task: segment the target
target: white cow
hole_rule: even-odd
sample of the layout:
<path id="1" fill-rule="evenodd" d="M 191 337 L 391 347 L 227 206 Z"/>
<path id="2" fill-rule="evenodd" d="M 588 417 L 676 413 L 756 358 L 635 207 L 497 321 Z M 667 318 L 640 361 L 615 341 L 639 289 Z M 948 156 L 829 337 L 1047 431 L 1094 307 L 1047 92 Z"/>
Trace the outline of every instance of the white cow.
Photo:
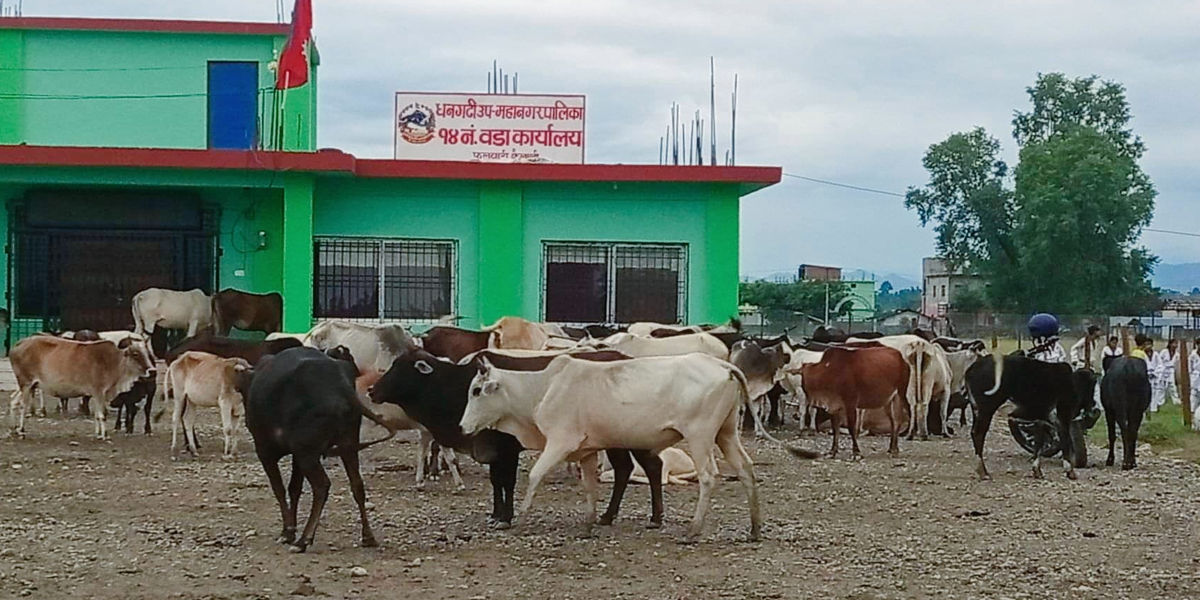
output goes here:
<path id="1" fill-rule="evenodd" d="M 322 350 L 327 350 L 340 346 L 346 347 L 352 355 L 360 374 L 386 370 L 390 368 L 394 360 L 418 348 L 416 341 L 405 327 L 399 324 L 362 324 L 343 321 L 325 321 L 316 326 L 304 337 L 304 344 Z"/>
<path id="2" fill-rule="evenodd" d="M 265 339 L 266 341 L 270 341 L 282 339 L 295 339 L 303 343 L 308 335 L 307 333 L 299 334 L 278 332 L 268 333 Z"/>
<path id="3" fill-rule="evenodd" d="M 744 377 L 735 366 L 710 356 L 696 355 L 647 358 L 603 363 L 576 359 L 566 356 L 555 358 L 543 372 L 502 371 L 485 362 L 470 386 L 468 404 L 460 424 L 467 435 L 490 427 L 514 435 L 527 448 L 543 450 L 531 472 L 522 511 L 528 511 L 543 477 L 563 460 L 580 462 L 588 504 L 587 523 L 595 522 L 598 495 L 597 452 L 611 447 L 660 451 L 684 439 L 697 467 L 700 489 L 699 501 L 686 541 L 693 541 L 701 534 L 717 477 L 709 457 L 714 445 L 719 447 L 746 489 L 751 519 L 751 539 L 759 539 L 761 524 L 753 463 L 740 442 L 738 410 L 742 406 L 749 406 L 758 429 L 763 430 L 757 411 L 751 407 Z M 789 448 L 795 455 L 816 455 Z"/>
<path id="4" fill-rule="evenodd" d="M 699 353 L 723 360 L 728 358 L 729 350 L 719 339 L 706 333 L 699 333 L 663 338 L 642 337 L 629 333 L 617 333 L 601 341 L 601 347 L 613 349 L 635 358 L 684 355 L 692 353 Z"/>
<path id="5" fill-rule="evenodd" d="M 137 293 L 132 300 L 132 311 L 135 328 L 134 333 L 150 335 L 159 327 L 167 329 L 186 329 L 188 338 L 194 336 L 201 331 L 211 329 L 213 325 L 211 298 L 201 290 L 195 289 L 186 292 L 154 288 L 150 288 Z"/>
<path id="6" fill-rule="evenodd" d="M 662 463 L 661 479 L 663 484 L 684 485 L 697 481 L 698 475 L 694 463 L 689 455 L 681 449 L 674 447 L 663 449 L 658 455 Z M 607 453 L 601 454 L 604 466 L 599 476 L 599 481 L 603 483 L 614 483 L 615 476 L 614 471 L 607 461 Z M 633 483 L 649 484 L 649 480 L 641 465 L 635 461 L 630 479 Z M 715 457 L 709 456 L 714 462 L 713 468 L 716 473 Z"/>
<path id="7" fill-rule="evenodd" d="M 178 435 L 182 424 L 188 449 L 194 456 L 198 454 L 194 429 L 197 407 L 219 408 L 224 438 L 224 457 L 231 458 L 236 453 L 237 438 L 240 433 L 239 422 L 244 413 L 244 400 L 242 390 L 251 366 L 242 358 L 223 358 L 203 352 L 185 352 L 169 365 L 163 386 L 165 398 L 173 400 L 171 457 L 175 459 L 178 448 Z"/>
<path id="8" fill-rule="evenodd" d="M 481 329 L 492 334 L 489 340 L 489 348 L 496 349 L 509 349 L 542 350 L 546 347 L 551 338 L 568 338 L 564 330 L 558 324 L 537 323 L 518 317 L 507 316 L 500 319 L 492 325 Z"/>
<path id="9" fill-rule="evenodd" d="M 933 357 L 941 348 L 918 336 L 908 334 L 888 336 L 872 340 L 851 337 L 846 343 L 878 342 L 882 345 L 899 351 L 910 368 L 910 379 L 907 394 L 914 426 L 910 428 L 908 438 L 912 439 L 915 434 L 919 434 L 922 439 L 928 439 L 928 413 L 935 386 L 944 373 L 944 364 L 937 364 Z M 948 373 L 944 374 L 948 380 Z"/>

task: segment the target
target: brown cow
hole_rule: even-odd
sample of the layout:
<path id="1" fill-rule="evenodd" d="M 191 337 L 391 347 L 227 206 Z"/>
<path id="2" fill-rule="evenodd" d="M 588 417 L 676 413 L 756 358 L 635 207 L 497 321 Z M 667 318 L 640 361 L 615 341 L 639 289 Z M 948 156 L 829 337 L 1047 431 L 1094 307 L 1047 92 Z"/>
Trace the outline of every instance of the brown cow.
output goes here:
<path id="1" fill-rule="evenodd" d="M 280 331 L 283 311 L 283 299 L 279 293 L 255 294 L 228 288 L 212 296 L 212 311 L 214 331 L 218 336 L 228 336 L 233 327 L 245 331 L 261 331 L 268 334 Z"/>
<path id="2" fill-rule="evenodd" d="M 488 348 L 489 340 L 493 333 L 486 331 L 474 331 L 450 326 L 438 325 L 429 329 L 421 338 L 423 348 L 431 354 L 448 359 L 457 363 L 468 355 Z"/>
<path id="3" fill-rule="evenodd" d="M 898 456 L 899 415 L 893 400 L 898 396 L 901 402 L 907 402 L 906 394 L 908 390 L 910 368 L 900 353 L 890 348 L 849 348 L 830 347 L 818 363 L 800 365 L 799 371 L 801 387 L 811 405 L 825 409 L 839 420 L 834 432 L 830 457 L 836 457 L 841 419 L 846 419 L 851 436 L 853 456 L 858 459 L 861 455 L 857 442 L 858 424 L 858 410 L 892 406 L 889 416 L 891 435 L 889 454 Z"/>
<path id="4" fill-rule="evenodd" d="M 91 406 L 96 439 L 107 439 L 107 407 L 117 395 L 130 389 L 139 378 L 152 376 L 154 365 L 146 347 L 128 340 L 115 344 L 106 341 L 80 342 L 47 336 L 34 336 L 17 343 L 10 355 L 11 363 L 19 388 L 13 396 L 10 417 L 15 416 L 14 433 L 23 438 L 26 406 L 31 405 L 33 391 L 38 390 L 43 415 L 45 411 L 45 395 L 60 397 L 90 396 L 93 400 Z"/>

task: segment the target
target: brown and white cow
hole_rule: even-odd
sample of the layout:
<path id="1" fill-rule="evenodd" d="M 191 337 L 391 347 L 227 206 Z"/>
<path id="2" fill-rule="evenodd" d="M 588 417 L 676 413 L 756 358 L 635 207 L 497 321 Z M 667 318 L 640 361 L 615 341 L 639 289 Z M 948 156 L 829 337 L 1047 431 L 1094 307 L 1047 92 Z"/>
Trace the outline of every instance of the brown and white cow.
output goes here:
<path id="1" fill-rule="evenodd" d="M 383 370 L 359 375 L 355 382 L 355 388 L 360 398 L 369 405 L 383 418 L 388 422 L 387 428 L 393 431 L 401 431 L 414 430 L 418 432 L 418 451 L 416 471 L 416 483 L 418 489 L 425 489 L 426 467 L 433 453 L 434 439 L 429 431 L 409 416 L 398 405 L 390 404 L 371 405 L 368 394 L 370 390 L 384 374 Z M 465 491 L 466 487 L 461 477 L 458 460 L 454 450 L 447 448 L 437 453 L 439 461 L 448 468 L 458 489 Z M 436 471 L 439 465 L 430 463 L 430 468 Z"/>
<path id="2" fill-rule="evenodd" d="M 324 351 L 343 346 L 349 350 L 360 373 L 383 371 L 389 369 L 393 361 L 419 347 L 413 337 L 404 326 L 396 323 L 376 324 L 362 324 L 335 320 L 322 322 L 313 328 L 305 337 L 304 344 Z"/>
<path id="3" fill-rule="evenodd" d="M 930 342 L 916 335 L 901 335 L 885 336 L 870 340 L 852 337 L 848 339 L 847 346 L 871 347 L 877 344 L 899 351 L 910 368 L 909 385 L 906 395 L 916 426 L 911 428 L 908 435 L 911 440 L 915 433 L 923 439 L 928 439 L 928 415 L 930 403 L 937 381 L 944 373 L 942 366 L 936 363 L 933 357 L 938 348 Z"/>
<path id="4" fill-rule="evenodd" d="M 132 311 L 136 334 L 152 335 L 156 328 L 173 329 L 185 329 L 189 338 L 200 332 L 208 330 L 212 327 L 213 321 L 211 298 L 201 290 L 179 291 L 156 288 L 150 288 L 137 293 L 132 300 Z"/>
<path id="5" fill-rule="evenodd" d="M 471 354 L 486 349 L 492 336 L 492 332 L 486 331 L 477 331 L 442 325 L 436 325 L 425 332 L 420 338 L 424 349 L 433 355 L 445 358 L 456 363 Z"/>
<path id="6" fill-rule="evenodd" d="M 751 540 L 760 537 L 761 523 L 753 463 L 741 443 L 738 430 L 738 408 L 750 404 L 744 377 L 735 366 L 710 356 L 694 354 L 684 356 L 656 357 L 603 363 L 576 359 L 568 355 L 555 358 L 545 370 L 531 373 L 495 369 L 484 358 L 470 388 L 468 403 L 460 424 L 466 434 L 492 428 L 515 436 L 525 448 L 543 449 L 532 470 L 522 512 L 527 512 L 544 476 L 563 460 L 581 463 L 588 508 L 587 523 L 595 522 L 598 493 L 597 453 L 610 447 L 660 451 L 685 439 L 698 471 L 700 498 L 686 541 L 694 541 L 702 532 L 716 480 L 709 457 L 714 446 L 719 447 L 745 487 L 751 516 Z M 757 427 L 762 428 L 757 412 L 751 408 Z M 797 449 L 789 448 L 795 455 L 812 456 Z"/>
<path id="7" fill-rule="evenodd" d="M 283 313 L 283 298 L 279 293 L 255 294 L 228 288 L 219 292 L 212 297 L 212 315 L 215 334 L 221 336 L 228 336 L 233 327 L 245 331 L 260 331 L 268 334 L 280 331 Z"/>
<path id="8" fill-rule="evenodd" d="M 905 395 L 909 389 L 910 367 L 901 354 L 892 348 L 882 347 L 854 348 L 832 347 L 824 351 L 820 362 L 801 365 L 798 372 L 792 371 L 790 375 L 799 375 L 799 384 L 810 405 L 822 408 L 831 414 L 835 420 L 833 431 L 833 444 L 829 455 L 836 457 L 841 419 L 845 419 L 851 434 L 853 456 L 857 458 L 861 456 L 857 441 L 859 410 L 891 406 L 890 417 L 891 439 L 888 452 L 893 456 L 898 456 L 899 415 L 892 400 L 898 396 L 900 402 L 907 402 Z"/>
<path id="9" fill-rule="evenodd" d="M 240 419 L 244 414 L 244 387 L 248 384 L 251 367 L 248 362 L 240 358 L 224 358 L 201 352 L 185 352 L 169 365 L 164 382 L 164 395 L 168 401 L 173 400 L 171 457 L 175 460 L 178 449 L 178 436 L 182 424 L 188 449 L 194 457 L 198 454 L 194 429 L 197 407 L 219 408 L 224 438 L 224 457 L 233 458 L 236 450 Z"/>
<path id="10" fill-rule="evenodd" d="M 18 391 L 13 395 L 9 416 L 17 421 L 13 424 L 14 433 L 23 437 L 26 406 L 32 406 L 32 394 L 37 390 L 44 415 L 46 395 L 63 398 L 86 396 L 92 399 L 91 410 L 95 425 L 96 439 L 107 439 L 107 407 L 117 395 L 130 389 L 139 378 L 152 376 L 154 364 L 145 346 L 128 340 L 115 344 L 106 341 L 78 342 L 50 336 L 33 336 L 18 343 L 10 353 L 11 364 L 18 383 Z"/>

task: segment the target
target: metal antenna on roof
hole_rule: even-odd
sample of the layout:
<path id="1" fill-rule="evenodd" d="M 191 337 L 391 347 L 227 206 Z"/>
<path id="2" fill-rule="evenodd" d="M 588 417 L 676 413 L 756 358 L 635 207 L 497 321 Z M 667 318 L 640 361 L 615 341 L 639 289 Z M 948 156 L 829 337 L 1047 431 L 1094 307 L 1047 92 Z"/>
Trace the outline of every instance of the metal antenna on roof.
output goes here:
<path id="1" fill-rule="evenodd" d="M 493 93 L 498 93 L 499 87 L 499 80 L 498 73 L 499 75 L 498 64 L 498 60 L 494 59 L 493 64 L 493 80 L 494 84 L 493 89 Z"/>
<path id="2" fill-rule="evenodd" d="M 737 101 L 738 75 L 735 73 L 732 97 L 731 126 L 731 141 L 729 157 L 729 165 L 733 167 L 736 163 L 736 123 Z"/>
<path id="3" fill-rule="evenodd" d="M 710 124 L 711 166 L 715 166 L 717 158 L 716 137 L 715 100 L 715 57 L 710 56 Z"/>

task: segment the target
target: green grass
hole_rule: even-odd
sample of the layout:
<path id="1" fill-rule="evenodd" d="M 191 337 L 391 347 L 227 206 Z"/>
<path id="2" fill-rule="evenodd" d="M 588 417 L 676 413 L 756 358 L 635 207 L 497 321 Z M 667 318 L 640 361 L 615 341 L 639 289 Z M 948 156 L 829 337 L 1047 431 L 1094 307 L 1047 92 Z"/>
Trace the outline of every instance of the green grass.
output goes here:
<path id="1" fill-rule="evenodd" d="M 1139 443 L 1149 443 L 1155 455 L 1177 458 L 1200 464 L 1200 433 L 1188 430 L 1183 423 L 1182 405 L 1168 404 L 1155 413 L 1148 413 L 1139 430 Z M 1095 426 L 1088 433 L 1089 441 L 1103 448 L 1107 446 L 1107 427 L 1103 415 Z M 1117 460 L 1120 461 L 1120 435 L 1118 430 L 1118 443 Z"/>

